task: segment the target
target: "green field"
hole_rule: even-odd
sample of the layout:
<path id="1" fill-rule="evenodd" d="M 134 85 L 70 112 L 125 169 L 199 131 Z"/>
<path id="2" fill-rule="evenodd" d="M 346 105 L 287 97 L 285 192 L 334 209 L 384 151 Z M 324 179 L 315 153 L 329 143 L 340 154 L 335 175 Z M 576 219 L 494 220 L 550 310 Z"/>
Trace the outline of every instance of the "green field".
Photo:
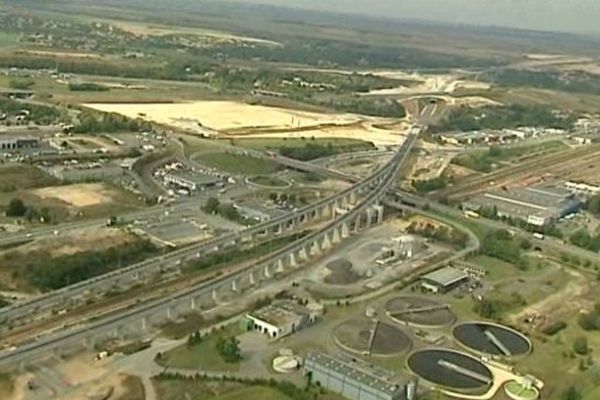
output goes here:
<path id="1" fill-rule="evenodd" d="M 50 176 L 40 169 L 29 165 L 8 165 L 0 167 L 0 192 L 13 192 L 21 189 L 36 188 L 57 184 L 58 180 Z"/>
<path id="2" fill-rule="evenodd" d="M 534 156 L 538 156 L 555 152 L 568 148 L 562 141 L 555 140 L 532 144 L 507 146 L 494 146 L 487 150 L 481 150 L 471 151 L 460 155 L 453 159 L 453 163 L 467 168 L 482 172 L 491 172 L 497 164 L 513 161 L 520 161 Z"/>
<path id="3" fill-rule="evenodd" d="M 253 386 L 255 387 L 245 387 L 228 392 L 217 396 L 212 399 L 217 400 L 245 400 L 249 399 L 272 400 L 292 400 L 287 396 L 286 396 L 279 391 L 275 389 L 267 387 Z"/>
<path id="4" fill-rule="evenodd" d="M 224 400 L 242 400 L 249 399 L 272 400 L 287 400 L 290 399 L 278 390 L 274 388 L 262 386 L 250 386 L 240 383 L 228 382 L 206 381 L 200 380 L 196 381 L 184 380 L 165 380 L 155 379 L 153 382 L 160 400 L 179 400 L 183 399 L 192 400 L 203 400 L 207 399 Z"/>
<path id="5" fill-rule="evenodd" d="M 331 145 L 333 147 L 351 148 L 355 151 L 372 149 L 373 147 L 370 142 L 354 139 L 338 138 L 317 138 L 313 139 L 309 138 L 250 138 L 246 139 L 235 139 L 234 141 L 236 145 L 259 150 L 276 150 L 282 147 L 302 147 L 309 143 L 325 146 Z"/>
<path id="6" fill-rule="evenodd" d="M 10 47 L 16 45 L 18 41 L 19 35 L 11 33 L 5 32 L 0 32 L 0 48 L 6 47 Z"/>
<path id="7" fill-rule="evenodd" d="M 201 164 L 215 168 L 221 171 L 233 174 L 248 175 L 261 175 L 274 173 L 282 168 L 276 163 L 272 161 L 238 154 L 221 152 L 214 152 L 212 153 L 207 153 L 197 156 L 195 160 Z"/>
<path id="8" fill-rule="evenodd" d="M 288 186 L 287 182 L 279 178 L 273 176 L 257 175 L 259 176 L 251 177 L 250 182 L 258 185 L 271 187 L 276 188 L 283 188 Z"/>
<path id="9" fill-rule="evenodd" d="M 222 371 L 235 372 L 239 370 L 239 363 L 226 363 L 216 350 L 216 344 L 219 338 L 229 336 L 236 335 L 242 333 L 241 328 L 237 325 L 232 325 L 223 330 L 211 334 L 203 338 L 201 343 L 190 348 L 186 345 L 174 349 L 165 353 L 163 358 L 157 361 L 163 366 L 176 368 L 199 369 L 210 371 Z"/>

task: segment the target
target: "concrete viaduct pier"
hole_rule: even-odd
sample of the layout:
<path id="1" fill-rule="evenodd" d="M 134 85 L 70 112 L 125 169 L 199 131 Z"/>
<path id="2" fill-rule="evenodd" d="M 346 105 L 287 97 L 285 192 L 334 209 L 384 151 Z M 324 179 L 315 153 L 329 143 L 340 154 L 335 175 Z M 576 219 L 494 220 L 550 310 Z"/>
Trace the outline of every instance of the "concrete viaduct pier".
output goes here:
<path id="1" fill-rule="evenodd" d="M 23 345 L 15 350 L 0 352 L 0 367 L 14 366 L 26 360 L 30 360 L 55 350 L 88 344 L 101 339 L 131 332 L 136 335 L 144 334 L 152 324 L 175 318 L 182 313 L 211 307 L 222 298 L 238 296 L 243 292 L 295 270 L 352 235 L 383 220 L 383 201 L 388 189 L 395 181 L 399 170 L 418 138 L 418 132 L 408 135 L 400 149 L 389 163 L 370 177 L 335 195 L 290 214 L 253 227 L 241 233 L 215 239 L 209 242 L 184 248 L 171 254 L 128 267 L 123 271 L 118 271 L 67 287 L 29 302 L 18 304 L 0 313 L 0 318 L 8 320 L 28 312 L 34 312 L 60 304 L 74 296 L 123 280 L 132 280 L 157 269 L 176 267 L 183 263 L 240 243 L 242 236 L 249 240 L 269 229 L 284 230 L 323 215 L 331 215 L 332 220 L 323 228 L 306 236 L 266 257 L 254 264 L 168 296 L 132 307 L 99 319 L 39 337 L 37 341 Z M 335 215 L 335 207 L 341 203 L 351 204 L 353 199 L 359 199 L 350 210 L 341 215 Z"/>

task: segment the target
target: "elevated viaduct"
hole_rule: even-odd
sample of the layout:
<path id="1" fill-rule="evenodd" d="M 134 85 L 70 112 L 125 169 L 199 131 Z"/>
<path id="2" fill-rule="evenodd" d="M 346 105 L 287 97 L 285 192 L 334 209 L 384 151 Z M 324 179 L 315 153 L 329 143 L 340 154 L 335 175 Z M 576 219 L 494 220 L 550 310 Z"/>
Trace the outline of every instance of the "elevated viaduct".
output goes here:
<path id="1" fill-rule="evenodd" d="M 54 306 L 92 289 L 124 280 L 138 280 L 141 274 L 153 270 L 172 267 L 217 251 L 223 246 L 232 246 L 244 240 L 253 240 L 253 236 L 263 234 L 270 229 L 285 231 L 298 224 L 321 215 L 333 215 L 333 220 L 320 230 L 310 234 L 264 258 L 256 263 L 224 274 L 209 281 L 148 303 L 142 304 L 96 320 L 42 336 L 33 342 L 22 345 L 15 349 L 0 352 L 0 367 L 14 366 L 53 350 L 91 344 L 97 339 L 120 335 L 129 330 L 145 331 L 149 324 L 173 318 L 180 313 L 214 304 L 220 296 L 234 295 L 289 272 L 358 231 L 382 220 L 383 210 L 381 204 L 389 188 L 395 181 L 399 170 L 418 138 L 421 129 L 417 126 L 408 136 L 391 161 L 374 174 L 342 192 L 290 214 L 240 232 L 205 243 L 182 249 L 171 254 L 128 267 L 122 270 L 80 283 L 3 310 L 2 317 L 9 318 Z M 351 210 L 340 216 L 335 216 L 335 209 L 340 203 L 355 204 Z"/>

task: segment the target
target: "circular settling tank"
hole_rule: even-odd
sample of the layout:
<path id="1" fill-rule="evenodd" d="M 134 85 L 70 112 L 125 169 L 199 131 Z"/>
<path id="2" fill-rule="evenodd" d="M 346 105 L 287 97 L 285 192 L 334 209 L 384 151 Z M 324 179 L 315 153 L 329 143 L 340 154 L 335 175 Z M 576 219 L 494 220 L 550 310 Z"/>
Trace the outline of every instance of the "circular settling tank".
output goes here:
<path id="1" fill-rule="evenodd" d="M 386 303 L 385 308 L 386 314 L 392 319 L 400 323 L 424 327 L 442 327 L 452 324 L 456 318 L 454 314 L 447 305 L 430 299 L 416 296 L 404 296 L 391 299 Z"/>
<path id="2" fill-rule="evenodd" d="M 532 347 L 531 343 L 528 338 L 519 332 L 511 328 L 502 325 L 486 322 L 466 322 L 455 326 L 453 330 L 453 335 L 457 342 L 469 350 L 482 354 L 494 356 L 511 357 L 517 357 L 527 354 L 531 351 Z"/>
<path id="3" fill-rule="evenodd" d="M 426 349 L 414 353 L 409 356 L 407 363 L 411 371 L 422 379 L 450 390 L 467 392 L 472 393 L 483 393 L 493 384 L 493 377 L 491 371 L 482 362 L 468 354 L 448 349 Z"/>
<path id="4" fill-rule="evenodd" d="M 411 341 L 408 335 L 400 329 L 394 326 L 376 320 L 366 319 L 354 319 L 343 322 L 334 329 L 333 333 L 333 337 L 336 343 L 343 349 L 360 354 L 380 356 L 393 356 L 408 350 L 411 345 Z"/>
<path id="5" fill-rule="evenodd" d="M 509 381 L 504 386 L 504 390 L 508 397 L 514 400 L 537 400 L 540 394 L 538 389 L 532 386 L 526 386 L 518 382 L 514 381 Z"/>

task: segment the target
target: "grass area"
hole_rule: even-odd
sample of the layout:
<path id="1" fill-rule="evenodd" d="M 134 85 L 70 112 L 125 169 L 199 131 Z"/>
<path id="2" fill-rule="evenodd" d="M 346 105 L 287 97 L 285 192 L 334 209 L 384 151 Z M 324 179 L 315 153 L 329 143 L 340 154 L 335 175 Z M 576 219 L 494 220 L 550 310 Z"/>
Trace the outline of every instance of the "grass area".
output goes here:
<path id="1" fill-rule="evenodd" d="M 516 382 L 510 382 L 506 384 L 506 389 L 511 393 L 519 396 L 525 399 L 536 399 L 538 394 L 535 390 L 527 388 L 520 384 Z"/>
<path id="2" fill-rule="evenodd" d="M 13 377 L 10 375 L 6 373 L 1 373 L 0 376 L 0 398 L 9 398 L 11 395 L 14 389 L 14 384 Z"/>
<path id="3" fill-rule="evenodd" d="M 210 153 L 202 154 L 196 158 L 196 161 L 206 166 L 215 168 L 221 171 L 233 174 L 246 175 L 253 175 L 270 174 L 276 172 L 282 168 L 276 163 L 270 160 L 260 159 L 238 154 L 221 152 Z"/>
<path id="4" fill-rule="evenodd" d="M 122 385 L 125 393 L 115 399 L 116 400 L 146 400 L 145 391 L 141 379 L 137 377 L 133 376 L 128 376 L 123 380 Z"/>
<path id="5" fill-rule="evenodd" d="M 313 139 L 309 138 L 248 138 L 246 139 L 235 139 L 234 142 L 236 145 L 259 150 L 277 150 L 281 147 L 304 147 L 307 143 L 311 143 L 326 146 L 349 148 L 356 149 L 353 151 L 373 149 L 373 145 L 369 142 L 355 139 L 343 138 L 317 138 Z"/>
<path id="6" fill-rule="evenodd" d="M 5 32 L 0 32 L 0 48 L 6 47 L 10 47 L 16 45 L 18 41 L 19 35 L 11 33 Z"/>
<path id="7" fill-rule="evenodd" d="M 479 265 L 485 269 L 488 273 L 486 279 L 493 281 L 497 281 L 510 278 L 536 276 L 547 264 L 541 260 L 534 260 L 531 258 L 528 259 L 529 268 L 525 270 L 521 270 L 512 264 L 499 259 L 484 255 L 478 255 L 468 258 L 467 262 Z"/>
<path id="8" fill-rule="evenodd" d="M 217 340 L 221 337 L 234 336 L 244 332 L 239 324 L 233 324 L 221 330 L 212 333 L 204 337 L 201 343 L 190 348 L 186 345 L 181 346 L 165 353 L 163 357 L 156 361 L 161 365 L 167 367 L 193 369 L 200 369 L 208 371 L 220 371 L 235 372 L 239 370 L 239 363 L 226 363 L 218 353 L 216 349 Z"/>
<path id="9" fill-rule="evenodd" d="M 477 220 L 460 217 L 453 215 L 445 214 L 431 209 L 426 211 L 420 209 L 418 213 L 440 221 L 447 224 L 458 227 L 464 227 L 470 231 L 481 240 L 490 232 L 490 228 L 482 224 L 477 222 Z"/>
<path id="10" fill-rule="evenodd" d="M 249 399 L 272 400 L 291 400 L 291 398 L 285 395 L 276 389 L 267 387 L 254 386 L 252 387 L 243 387 L 217 396 L 212 399 L 217 400 L 245 400 Z"/>
<path id="11" fill-rule="evenodd" d="M 555 152 L 568 148 L 563 142 L 556 140 L 542 142 L 523 145 L 499 146 L 493 146 L 487 150 L 478 150 L 465 153 L 453 159 L 453 163 L 476 171 L 485 172 L 489 172 L 493 170 L 495 166 L 503 162 L 514 161 Z"/>
<path id="12" fill-rule="evenodd" d="M 244 400 L 248 399 L 271 400 L 291 400 L 297 398 L 286 394 L 279 388 L 274 386 L 258 385 L 249 385 L 241 382 L 217 381 L 208 380 L 160 379 L 155 378 L 153 382 L 160 400 L 203 400 L 207 399 L 220 400 Z M 327 392 L 320 390 L 314 390 L 306 392 L 302 389 L 297 388 L 297 393 L 302 393 L 304 398 L 309 398 L 317 400 L 341 400 L 344 398 L 333 393 Z"/>
<path id="13" fill-rule="evenodd" d="M 249 179 L 249 181 L 253 183 L 258 185 L 271 187 L 278 188 L 283 188 L 288 186 L 287 182 L 279 178 L 271 176 L 262 175 L 258 175 Z"/>
<path id="14" fill-rule="evenodd" d="M 9 280 L 21 290 L 29 290 L 33 288 L 44 290 L 52 290 L 111 271 L 152 256 L 158 254 L 158 250 L 151 242 L 133 236 L 131 239 L 116 241 L 105 241 L 102 246 L 81 249 L 74 247 L 76 243 L 70 244 L 69 252 L 60 252 L 52 253 L 52 249 L 47 246 L 30 247 L 25 251 L 18 248 L 0 253 L 0 263 L 2 267 L 3 279 Z M 98 239 L 94 244 L 99 243 Z"/>
<path id="15" fill-rule="evenodd" d="M 0 167 L 0 192 L 12 192 L 23 189 L 36 188 L 53 185 L 59 182 L 57 179 L 50 176 L 40 169 L 36 167 L 28 165 L 6 165 Z"/>

